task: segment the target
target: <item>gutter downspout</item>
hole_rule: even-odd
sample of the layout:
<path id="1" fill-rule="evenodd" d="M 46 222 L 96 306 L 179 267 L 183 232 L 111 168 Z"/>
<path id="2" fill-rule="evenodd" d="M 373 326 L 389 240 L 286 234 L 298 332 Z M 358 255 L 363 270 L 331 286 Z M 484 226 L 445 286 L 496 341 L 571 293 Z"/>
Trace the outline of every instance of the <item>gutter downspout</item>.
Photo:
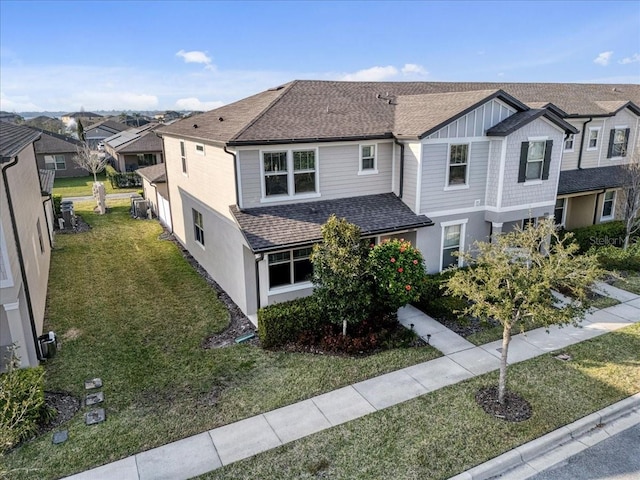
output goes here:
<path id="1" fill-rule="evenodd" d="M 595 225 L 596 223 L 598 211 L 599 199 L 600 199 L 602 195 L 606 193 L 606 187 L 603 187 L 603 190 L 596 195 L 596 200 L 594 209 L 594 213 L 593 220 L 592 224 Z"/>
<path id="2" fill-rule="evenodd" d="M 403 191 L 404 169 L 404 151 L 405 145 L 397 140 L 394 136 L 394 143 L 400 146 L 400 161 L 399 184 L 399 198 L 403 198 Z"/>
<path id="3" fill-rule="evenodd" d="M 50 248 L 53 249 L 53 241 L 51 233 L 53 229 L 52 226 L 49 225 L 49 221 L 45 205 L 50 200 L 53 206 L 52 194 L 48 194 L 46 198 L 42 201 L 43 208 L 45 220 L 47 226 L 47 230 Z M 55 216 L 55 211 L 54 214 Z"/>
<path id="4" fill-rule="evenodd" d="M 18 257 L 27 305 L 27 307 L 36 354 L 38 361 L 43 360 L 39 345 L 37 332 L 34 318 L 33 309 L 25 266 L 16 218 L 15 217 L 13 204 L 6 170 L 18 163 L 18 155 L 14 160 L 8 164 L 2 167 L 1 171 L 5 188 L 12 226 L 13 233 Z"/>
<path id="5" fill-rule="evenodd" d="M 240 208 L 239 195 L 238 172 L 237 159 L 237 155 L 227 149 L 227 145 L 223 145 L 223 151 L 233 157 L 234 171 L 234 180 L 236 204 Z"/>
<path id="6" fill-rule="evenodd" d="M 592 121 L 594 117 L 589 117 L 589 120 L 585 121 L 583 124 L 581 136 L 581 140 L 579 154 L 578 158 L 577 169 L 580 170 L 582 169 L 581 162 L 582 164 L 582 158 L 584 149 L 584 141 L 586 133 L 586 125 Z"/>
<path id="7" fill-rule="evenodd" d="M 256 313 L 260 309 L 261 299 L 259 271 L 259 264 L 264 258 L 264 253 L 260 253 L 259 256 L 256 253 L 255 260 L 255 266 L 256 288 L 256 294 L 257 306 Z"/>

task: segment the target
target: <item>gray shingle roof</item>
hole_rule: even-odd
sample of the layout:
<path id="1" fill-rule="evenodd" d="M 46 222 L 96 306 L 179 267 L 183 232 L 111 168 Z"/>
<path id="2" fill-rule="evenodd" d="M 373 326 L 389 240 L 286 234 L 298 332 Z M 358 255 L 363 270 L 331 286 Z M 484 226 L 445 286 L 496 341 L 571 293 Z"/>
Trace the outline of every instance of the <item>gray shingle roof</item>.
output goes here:
<path id="1" fill-rule="evenodd" d="M 234 145 L 333 140 L 341 139 L 390 138 L 396 132 L 421 130 L 407 120 L 412 118 L 429 126 L 442 117 L 435 108 L 430 112 L 420 112 L 417 102 L 403 97 L 450 94 L 450 102 L 457 102 L 456 97 L 466 92 L 469 96 L 462 105 L 476 95 L 472 92 L 502 90 L 524 104 L 536 107 L 552 104 L 557 113 L 563 112 L 571 116 L 611 115 L 629 102 L 633 102 L 630 108 L 637 109 L 640 105 L 640 85 L 632 84 L 487 83 L 443 82 L 350 82 L 328 81 L 294 81 L 277 90 L 269 90 L 226 106 L 166 126 L 160 130 L 171 135 Z M 433 101 L 449 109 L 447 104 L 439 103 L 444 97 L 432 97 Z"/>
<path id="2" fill-rule="evenodd" d="M 40 133 L 28 127 L 21 126 L 6 122 L 0 122 L 0 163 L 4 163 L 9 161 L 29 144 L 35 141 L 40 135 Z"/>
<path id="3" fill-rule="evenodd" d="M 35 149 L 37 154 L 62 153 L 66 153 L 77 152 L 78 148 L 82 146 L 82 142 L 76 139 L 44 130 L 33 127 L 28 127 L 41 133 L 40 139 L 35 144 Z"/>
<path id="4" fill-rule="evenodd" d="M 578 170 L 562 171 L 560 174 L 558 191 L 558 195 L 562 195 L 592 191 L 601 190 L 605 188 L 612 188 L 619 187 L 625 184 L 627 172 L 623 166 L 608 166 Z"/>
<path id="5" fill-rule="evenodd" d="M 486 131 L 487 136 L 505 136 L 521 128 L 542 115 L 569 133 L 577 134 L 579 130 L 550 111 L 546 109 L 532 109 L 525 111 L 515 113 Z"/>
<path id="6" fill-rule="evenodd" d="M 150 166 L 136 169 L 136 173 L 151 183 L 166 183 L 166 173 L 164 164 L 158 164 Z"/>
<path id="7" fill-rule="evenodd" d="M 249 245 L 254 252 L 263 252 L 317 242 L 321 239 L 321 227 L 332 213 L 341 218 L 345 218 L 350 222 L 360 227 L 363 236 L 434 225 L 428 217 L 414 214 L 396 195 L 390 193 L 312 202 L 261 207 L 240 210 L 235 205 L 230 207 L 232 213 L 240 227 Z"/>
<path id="8" fill-rule="evenodd" d="M 39 169 L 40 182 L 41 188 L 42 193 L 49 195 L 52 193 L 54 184 L 55 176 L 55 170 Z"/>
<path id="9" fill-rule="evenodd" d="M 112 132 L 114 134 L 128 129 L 132 127 L 122 123 L 112 120 L 104 120 L 93 124 L 85 128 L 85 132 L 89 132 L 91 130 L 98 128 L 108 132 Z"/>

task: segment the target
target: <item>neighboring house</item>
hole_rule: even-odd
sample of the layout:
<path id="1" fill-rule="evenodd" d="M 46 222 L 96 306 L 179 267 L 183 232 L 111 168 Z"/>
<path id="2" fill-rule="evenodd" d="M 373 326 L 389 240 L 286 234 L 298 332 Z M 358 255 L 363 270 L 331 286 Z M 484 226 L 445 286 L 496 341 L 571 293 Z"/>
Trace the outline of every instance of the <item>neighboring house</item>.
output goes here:
<path id="1" fill-rule="evenodd" d="M 21 366 L 32 366 L 37 364 L 41 356 L 37 337 L 42 334 L 44 318 L 51 250 L 52 220 L 51 190 L 54 171 L 39 171 L 36 165 L 36 156 L 34 143 L 41 134 L 33 129 L 2 122 L 0 126 L 0 163 L 2 175 L 0 186 L 0 343 L 5 348 L 13 343 L 17 345 Z"/>
<path id="2" fill-rule="evenodd" d="M 43 130 L 60 134 L 64 133 L 66 129 L 64 123 L 59 119 L 41 115 L 24 121 L 23 125 L 32 127 Z"/>
<path id="3" fill-rule="evenodd" d="M 15 113 L 0 111 L 0 121 L 12 123 L 20 123 L 24 120 L 23 117 Z"/>
<path id="4" fill-rule="evenodd" d="M 166 178 L 165 164 L 158 164 L 141 168 L 135 171 L 142 179 L 144 198 L 150 202 L 152 210 L 161 223 L 171 230 L 171 216 Z"/>
<path id="5" fill-rule="evenodd" d="M 182 114 L 178 112 L 174 111 L 165 111 L 163 112 L 155 113 L 154 118 L 157 120 L 163 123 L 170 123 L 174 121 L 182 118 Z"/>
<path id="6" fill-rule="evenodd" d="M 39 169 L 52 170 L 56 172 L 56 177 L 80 177 L 89 175 L 88 171 L 79 167 L 73 159 L 82 145 L 82 142 L 70 137 L 31 127 L 28 127 L 41 134 L 39 139 L 35 143 L 36 160 Z"/>
<path id="7" fill-rule="evenodd" d="M 149 117 L 145 115 L 139 114 L 134 114 L 130 115 L 126 114 L 113 117 L 110 119 L 121 123 L 125 124 L 129 127 L 140 127 L 152 122 L 153 120 Z"/>
<path id="8" fill-rule="evenodd" d="M 141 167 L 155 165 L 163 162 L 162 141 L 155 133 L 155 129 L 161 125 L 157 123 L 151 123 L 138 128 L 133 128 L 119 133 L 105 139 L 104 142 L 105 151 L 113 158 L 114 167 L 120 172 L 133 171 Z"/>
<path id="9" fill-rule="evenodd" d="M 103 120 L 86 127 L 84 131 L 85 135 L 85 139 L 92 149 L 96 149 L 99 143 L 104 141 L 107 138 L 131 128 L 127 125 L 113 120 Z"/>
<path id="10" fill-rule="evenodd" d="M 73 122 L 78 122 L 76 121 L 81 120 L 84 126 L 97 122 L 103 119 L 102 115 L 91 112 L 80 111 L 82 112 L 78 112 L 66 113 L 59 118 L 67 125 Z"/>
<path id="11" fill-rule="evenodd" d="M 552 108 L 533 108 L 517 95 L 522 84 L 395 83 L 297 81 L 159 129 L 164 145 L 173 232 L 205 269 L 215 278 L 245 313 L 253 316 L 259 307 L 310 293 L 311 289 L 309 255 L 312 245 L 321 238 L 320 227 L 332 212 L 360 226 L 364 236 L 375 242 L 391 237 L 407 238 L 423 252 L 429 273 L 459 263 L 454 254 L 476 242 L 554 214 L 565 138 L 579 131 Z M 611 86 L 593 87 L 607 99 Z M 570 90 L 578 97 L 591 94 L 576 87 Z"/>

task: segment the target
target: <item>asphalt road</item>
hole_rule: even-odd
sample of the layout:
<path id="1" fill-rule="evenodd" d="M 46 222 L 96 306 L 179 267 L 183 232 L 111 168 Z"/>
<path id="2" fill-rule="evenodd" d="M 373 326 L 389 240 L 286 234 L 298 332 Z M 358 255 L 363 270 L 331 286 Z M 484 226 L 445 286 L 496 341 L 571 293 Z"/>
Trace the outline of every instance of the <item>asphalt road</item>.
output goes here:
<path id="1" fill-rule="evenodd" d="M 568 458 L 566 462 L 561 463 L 530 478 L 530 480 L 640 480 L 640 423 L 573 456 Z"/>

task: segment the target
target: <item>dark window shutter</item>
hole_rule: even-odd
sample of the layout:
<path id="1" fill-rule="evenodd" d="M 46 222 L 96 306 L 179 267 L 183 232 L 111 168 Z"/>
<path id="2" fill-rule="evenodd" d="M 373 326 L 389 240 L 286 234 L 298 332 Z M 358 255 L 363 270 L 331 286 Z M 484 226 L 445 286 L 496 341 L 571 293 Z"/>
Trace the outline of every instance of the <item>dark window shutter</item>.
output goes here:
<path id="1" fill-rule="evenodd" d="M 526 179 L 526 172 L 528 153 L 529 146 L 529 142 L 522 142 L 521 147 L 520 163 L 519 170 L 518 179 L 518 183 L 524 183 Z"/>
<path id="2" fill-rule="evenodd" d="M 609 142 L 608 147 L 607 158 L 611 158 L 613 154 L 613 145 L 615 137 L 615 129 L 611 129 L 610 132 Z"/>
<path id="3" fill-rule="evenodd" d="M 549 177 L 550 166 L 551 160 L 551 155 L 553 143 L 551 139 L 546 141 L 545 152 L 542 174 L 542 180 L 547 180 Z"/>
<path id="4" fill-rule="evenodd" d="M 627 155 L 627 151 L 629 138 L 630 134 L 630 128 L 626 128 L 625 130 L 625 134 L 624 147 L 622 151 L 622 155 L 623 157 Z"/>

